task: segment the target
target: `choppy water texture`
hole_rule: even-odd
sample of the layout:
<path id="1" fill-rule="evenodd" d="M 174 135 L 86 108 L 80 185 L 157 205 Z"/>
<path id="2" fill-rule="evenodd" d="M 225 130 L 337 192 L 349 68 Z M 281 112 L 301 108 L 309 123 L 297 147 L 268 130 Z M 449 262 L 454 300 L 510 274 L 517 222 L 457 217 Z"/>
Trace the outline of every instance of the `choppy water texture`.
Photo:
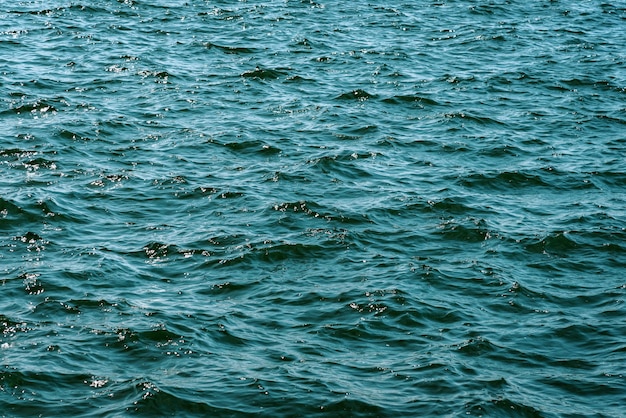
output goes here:
<path id="1" fill-rule="evenodd" d="M 149 1 L 2 1 L 0 16 L 0 415 L 5 416 L 309 416 L 391 416 L 623 417 L 626 391 L 626 5 L 621 1 L 384 1 Z"/>

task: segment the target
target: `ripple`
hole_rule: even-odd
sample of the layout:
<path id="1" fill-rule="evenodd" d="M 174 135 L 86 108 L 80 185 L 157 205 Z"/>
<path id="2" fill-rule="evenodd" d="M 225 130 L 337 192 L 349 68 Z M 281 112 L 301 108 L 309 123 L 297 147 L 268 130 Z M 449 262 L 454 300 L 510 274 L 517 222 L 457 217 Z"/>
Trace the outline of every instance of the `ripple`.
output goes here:
<path id="1" fill-rule="evenodd" d="M 357 89 L 349 92 L 344 93 L 336 97 L 336 100 L 350 100 L 363 101 L 377 97 L 361 89 Z"/>
<path id="2" fill-rule="evenodd" d="M 271 80 L 280 78 L 285 76 L 288 74 L 284 70 L 278 69 L 264 69 L 257 67 L 254 70 L 243 72 L 240 77 L 255 79 L 260 80 Z"/>
<path id="3" fill-rule="evenodd" d="M 361 2 L 182 2 L 178 5 L 132 0 L 94 4 L 14 4 L 3 13 L 0 53 L 7 61 L 0 75 L 2 90 L 0 165 L 0 319 L 0 409 L 9 416 L 53 416 L 61 403 L 71 416 L 167 415 L 194 416 L 455 416 L 459 415 L 528 416 L 621 416 L 626 348 L 621 333 L 626 285 L 623 278 L 625 181 L 624 142 L 623 9 L 603 3 L 570 1 L 535 3 L 386 2 L 384 7 Z"/>

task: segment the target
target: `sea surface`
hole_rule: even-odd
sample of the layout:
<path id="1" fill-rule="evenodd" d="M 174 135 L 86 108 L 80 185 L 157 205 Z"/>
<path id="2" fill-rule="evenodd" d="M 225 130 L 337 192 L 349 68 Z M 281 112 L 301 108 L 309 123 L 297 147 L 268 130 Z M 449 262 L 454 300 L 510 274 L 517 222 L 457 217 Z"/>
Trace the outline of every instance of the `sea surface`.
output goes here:
<path id="1" fill-rule="evenodd" d="M 419 0 L 302 0 L 226 1 L 212 0 L 0 0 L 0 417 L 157 417 L 338 417 L 625 417 L 626 411 L 626 5 L 625 1 Z"/>

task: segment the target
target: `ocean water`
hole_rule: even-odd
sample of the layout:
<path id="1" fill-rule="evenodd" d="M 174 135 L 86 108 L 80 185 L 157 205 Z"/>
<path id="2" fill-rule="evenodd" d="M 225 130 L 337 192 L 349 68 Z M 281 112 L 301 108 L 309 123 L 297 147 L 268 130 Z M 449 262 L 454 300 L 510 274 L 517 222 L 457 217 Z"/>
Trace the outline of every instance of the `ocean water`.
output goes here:
<path id="1" fill-rule="evenodd" d="M 626 5 L 623 1 L 417 0 L 363 1 L 27 0 L 0 3 L 0 416 L 152 417 L 335 416 L 625 417 L 626 404 Z"/>

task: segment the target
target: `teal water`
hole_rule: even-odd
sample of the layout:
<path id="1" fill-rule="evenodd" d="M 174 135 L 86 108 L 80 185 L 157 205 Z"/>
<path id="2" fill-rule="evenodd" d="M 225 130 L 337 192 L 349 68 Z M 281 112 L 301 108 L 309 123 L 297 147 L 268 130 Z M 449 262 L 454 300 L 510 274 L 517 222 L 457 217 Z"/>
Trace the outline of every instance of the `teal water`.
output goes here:
<path id="1" fill-rule="evenodd" d="M 0 416 L 178 416 L 390 416 L 623 417 L 626 394 L 626 7 L 622 1 L 388 1 L 383 5 L 362 1 L 115 1 L 1 1 L 0 12 Z"/>

